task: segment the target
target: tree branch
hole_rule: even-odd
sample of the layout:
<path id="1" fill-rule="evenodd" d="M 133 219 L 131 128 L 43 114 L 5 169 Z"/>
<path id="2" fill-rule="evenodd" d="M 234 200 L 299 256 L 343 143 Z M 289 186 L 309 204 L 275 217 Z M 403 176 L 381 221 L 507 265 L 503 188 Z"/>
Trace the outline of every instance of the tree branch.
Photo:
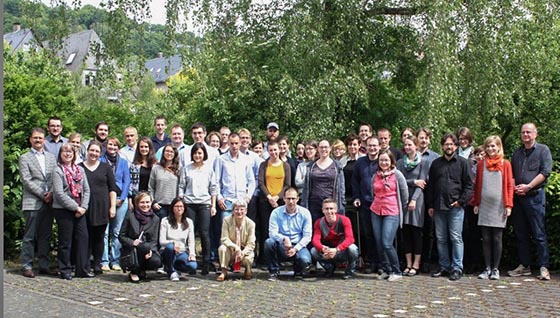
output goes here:
<path id="1" fill-rule="evenodd" d="M 373 8 L 365 11 L 366 14 L 370 16 L 379 15 L 397 15 L 410 16 L 419 14 L 425 11 L 427 7 L 376 7 L 378 8 Z"/>

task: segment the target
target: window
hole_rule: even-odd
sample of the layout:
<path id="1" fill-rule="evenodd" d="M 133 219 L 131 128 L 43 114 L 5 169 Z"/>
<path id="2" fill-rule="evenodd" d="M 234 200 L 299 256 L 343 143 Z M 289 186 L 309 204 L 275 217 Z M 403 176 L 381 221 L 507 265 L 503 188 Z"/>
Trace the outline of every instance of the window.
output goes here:
<path id="1" fill-rule="evenodd" d="M 66 61 L 66 65 L 68 65 L 72 64 L 75 58 L 77 53 L 75 52 L 74 52 L 69 55 L 67 60 Z"/>

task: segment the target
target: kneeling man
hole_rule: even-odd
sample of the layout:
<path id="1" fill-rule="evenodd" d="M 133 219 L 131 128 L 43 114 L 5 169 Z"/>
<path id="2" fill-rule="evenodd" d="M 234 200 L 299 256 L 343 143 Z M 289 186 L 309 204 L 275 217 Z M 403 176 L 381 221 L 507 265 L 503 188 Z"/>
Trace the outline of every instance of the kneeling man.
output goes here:
<path id="1" fill-rule="evenodd" d="M 284 194 L 285 205 L 278 207 L 272 211 L 269 222 L 269 238 L 265 241 L 264 250 L 264 254 L 270 275 L 269 280 L 274 281 L 279 277 L 280 262 L 289 260 L 293 262 L 294 275 L 296 278 L 301 277 L 308 271 L 311 265 L 311 256 L 309 251 L 306 247 L 311 240 L 312 228 L 312 222 L 311 215 L 308 209 L 297 205 L 299 199 L 297 190 L 294 188 L 288 188 Z"/>
<path id="2" fill-rule="evenodd" d="M 221 269 L 221 273 L 217 278 L 218 281 L 223 281 L 227 278 L 228 268 L 232 262 L 234 265 L 234 271 L 240 269 L 240 266 L 244 266 L 245 270 L 243 278 L 247 280 L 252 279 L 252 272 L 251 267 L 253 262 L 256 237 L 255 236 L 255 223 L 246 216 L 247 212 L 247 203 L 242 200 L 238 200 L 233 203 L 232 209 L 233 214 L 225 218 L 222 224 L 221 245 L 218 250 Z"/>
<path id="3" fill-rule="evenodd" d="M 354 243 L 354 238 L 350 219 L 343 215 L 337 213 L 337 205 L 335 200 L 328 198 L 322 202 L 322 211 L 324 216 L 316 221 L 314 225 L 311 254 L 315 260 L 319 262 L 326 271 L 325 276 L 332 277 L 337 264 L 348 263 L 343 279 L 350 279 L 354 274 L 357 260 L 359 255 L 357 246 Z"/>

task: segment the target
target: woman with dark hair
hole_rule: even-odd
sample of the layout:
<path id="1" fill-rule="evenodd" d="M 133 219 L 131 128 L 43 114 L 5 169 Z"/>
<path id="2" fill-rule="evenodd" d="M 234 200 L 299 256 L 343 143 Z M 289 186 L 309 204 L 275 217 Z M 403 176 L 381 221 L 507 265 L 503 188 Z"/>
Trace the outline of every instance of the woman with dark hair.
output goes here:
<path id="1" fill-rule="evenodd" d="M 301 205 L 309 210 L 311 214 L 313 223 L 323 215 L 322 210 L 322 203 L 325 198 L 333 198 L 337 203 L 337 212 L 344 215 L 346 202 L 345 193 L 345 183 L 342 165 L 330 157 L 331 151 L 331 147 L 329 141 L 325 140 L 321 140 L 319 144 L 319 159 L 313 161 L 306 166 L 305 180 L 301 200 Z"/>
<path id="2" fill-rule="evenodd" d="M 102 261 L 102 271 L 108 271 L 111 269 L 118 271 L 122 270 L 119 264 L 120 252 L 120 243 L 118 239 L 118 234 L 125 216 L 128 210 L 128 196 L 130 185 L 130 175 L 128 163 L 119 153 L 121 144 L 117 137 L 109 137 L 107 140 L 107 145 L 105 154 L 99 160 L 109 164 L 115 176 L 116 184 L 118 189 L 117 194 L 118 198 L 116 204 L 117 208 L 115 217 L 111 219 L 105 233 L 104 242 L 104 251 Z"/>
<path id="3" fill-rule="evenodd" d="M 283 198 L 285 190 L 290 187 L 291 179 L 290 167 L 288 163 L 281 160 L 279 156 L 279 147 L 277 141 L 269 141 L 267 145 L 269 157 L 265 161 L 260 164 L 258 174 L 258 185 L 260 190 L 258 216 L 260 224 L 264 225 L 259 227 L 259 250 L 257 264 L 265 264 L 264 253 L 264 244 L 269 235 L 268 230 L 269 220 L 272 210 L 284 204 Z"/>
<path id="4" fill-rule="evenodd" d="M 177 195 L 180 168 L 178 150 L 171 144 L 166 144 L 162 150 L 162 157 L 159 163 L 153 167 L 151 172 L 148 186 L 148 190 L 153 199 L 153 209 L 160 219 L 168 216 L 169 209 L 171 202 Z"/>
<path id="5" fill-rule="evenodd" d="M 292 158 L 288 156 L 288 154 L 290 146 L 290 142 L 288 137 L 286 136 L 281 136 L 276 139 L 278 144 L 279 154 L 279 159 L 283 162 L 289 163 L 288 164 L 290 168 L 290 186 L 295 186 L 295 177 L 297 166 L 296 161 Z"/>
<path id="6" fill-rule="evenodd" d="M 418 140 L 413 134 L 404 140 L 405 156 L 397 162 L 397 168 L 404 176 L 408 185 L 409 201 L 407 209 L 404 209 L 404 213 L 402 235 L 403 250 L 406 258 L 406 267 L 403 273 L 404 275 L 413 276 L 419 271 L 422 251 L 422 230 L 424 223 L 424 215 L 425 211 L 424 198 L 424 189 L 426 185 L 427 177 L 429 170 L 429 161 L 423 160 L 418 150 Z"/>
<path id="7" fill-rule="evenodd" d="M 109 165 L 99 160 L 102 150 L 102 144 L 95 140 L 92 140 L 87 147 L 87 160 L 80 164 L 86 175 L 90 191 L 90 198 L 88 208 L 87 218 L 90 249 L 93 255 L 94 269 L 94 274 L 102 274 L 101 265 L 102 258 L 104 251 L 104 237 L 107 225 L 110 219 L 114 218 L 116 214 L 116 199 L 118 190 L 113 172 Z"/>
<path id="8" fill-rule="evenodd" d="M 57 255 L 60 274 L 61 279 L 72 280 L 72 265 L 71 256 L 72 250 L 76 251 L 74 255 L 74 261 L 76 277 L 92 277 L 95 275 L 90 272 L 90 267 L 88 251 L 88 235 L 87 224 L 85 214 L 87 210 L 90 196 L 90 191 L 86 176 L 83 168 L 76 165 L 75 161 L 78 153 L 69 142 L 61 146 L 58 157 L 58 165 L 53 174 L 53 210 L 58 226 L 58 251 Z"/>
<path id="9" fill-rule="evenodd" d="M 129 200 L 129 211 L 134 210 L 134 198 L 139 191 L 148 191 L 148 186 L 152 168 L 157 162 L 155 155 L 155 150 L 152 142 L 149 137 L 142 137 L 138 142 L 133 161 L 130 165 L 129 170 L 131 182 L 130 184 L 128 196 Z"/>
<path id="10" fill-rule="evenodd" d="M 160 221 L 157 215 L 155 215 L 152 209 L 152 197 L 148 192 L 142 191 L 136 195 L 134 200 L 135 210 L 128 213 L 124 221 L 119 234 L 119 239 L 122 245 L 122 253 L 126 255 L 127 251 L 136 250 L 138 261 L 138 267 L 130 269 L 129 280 L 137 284 L 141 278 L 146 278 L 145 270 L 154 270 L 161 267 L 161 257 L 157 250 L 159 234 L 159 225 Z"/>
<path id="11" fill-rule="evenodd" d="M 378 162 L 378 170 L 372 179 L 373 201 L 370 207 L 373 231 L 380 261 L 383 271 L 379 276 L 380 279 L 386 279 L 389 281 L 395 281 L 402 278 L 402 273 L 400 267 L 396 249 L 394 245 L 397 229 L 402 223 L 404 212 L 408 204 L 408 190 L 406 180 L 400 171 L 395 168 L 396 163 L 393 153 L 388 149 L 383 149 L 379 151 Z"/>
<path id="12" fill-rule="evenodd" d="M 188 218 L 185 212 L 185 205 L 182 199 L 176 197 L 171 203 L 170 208 L 171 212 L 168 217 L 162 219 L 160 226 L 159 241 L 161 248 L 161 256 L 168 275 L 171 281 L 179 281 L 181 272 L 188 273 L 192 275 L 196 274 L 197 265 L 196 260 L 195 241 L 194 228 L 192 220 Z"/>
<path id="13" fill-rule="evenodd" d="M 318 159 L 318 143 L 314 140 L 309 140 L 305 142 L 305 154 L 304 159 L 305 161 L 297 166 L 294 181 L 296 187 L 301 198 L 304 185 L 306 175 L 307 171 L 307 165 L 314 160 Z"/>
<path id="14" fill-rule="evenodd" d="M 187 164 L 182 170 L 179 178 L 178 197 L 182 199 L 187 206 L 186 211 L 186 216 L 194 222 L 195 226 L 194 230 L 198 231 L 201 241 L 203 263 L 201 273 L 203 275 L 209 274 L 210 248 L 210 218 L 216 214 L 216 197 L 219 191 L 216 177 L 212 166 L 208 161 L 208 154 L 205 147 L 202 143 L 194 143 L 191 149 L 191 163 Z"/>
<path id="15" fill-rule="evenodd" d="M 263 158 L 264 146 L 264 145 L 263 141 L 259 139 L 255 139 L 251 147 L 254 152 L 258 154 L 261 159 Z"/>

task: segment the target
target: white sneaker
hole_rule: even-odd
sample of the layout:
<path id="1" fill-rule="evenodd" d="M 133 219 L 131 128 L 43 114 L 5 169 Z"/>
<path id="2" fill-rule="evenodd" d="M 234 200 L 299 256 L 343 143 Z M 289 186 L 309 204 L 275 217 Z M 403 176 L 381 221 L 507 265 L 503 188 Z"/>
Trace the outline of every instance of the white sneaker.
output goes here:
<path id="1" fill-rule="evenodd" d="M 156 273 L 161 274 L 166 274 L 166 270 L 165 272 L 164 267 L 160 267 L 162 268 L 158 268 L 156 272 Z"/>
<path id="2" fill-rule="evenodd" d="M 388 279 L 390 276 L 387 272 L 380 270 L 377 277 L 380 281 L 381 280 Z"/>
<path id="3" fill-rule="evenodd" d="M 540 268 L 540 275 L 537 277 L 541 280 L 550 280 L 550 274 L 547 268 L 543 266 L 543 267 Z"/>
<path id="4" fill-rule="evenodd" d="M 403 278 L 402 274 L 390 274 L 387 280 L 387 281 L 391 282 L 399 280 Z"/>
<path id="5" fill-rule="evenodd" d="M 179 281 L 180 279 L 180 277 L 178 273 L 177 272 L 173 272 L 170 276 L 170 280 L 173 281 Z"/>
<path id="6" fill-rule="evenodd" d="M 489 268 L 486 268 L 483 272 L 478 275 L 478 278 L 481 279 L 489 279 L 491 274 L 491 272 Z"/>
<path id="7" fill-rule="evenodd" d="M 521 264 L 518 267 L 512 270 L 508 271 L 508 275 L 512 277 L 527 276 L 531 275 L 531 270 L 529 266 L 527 267 L 526 267 Z"/>

